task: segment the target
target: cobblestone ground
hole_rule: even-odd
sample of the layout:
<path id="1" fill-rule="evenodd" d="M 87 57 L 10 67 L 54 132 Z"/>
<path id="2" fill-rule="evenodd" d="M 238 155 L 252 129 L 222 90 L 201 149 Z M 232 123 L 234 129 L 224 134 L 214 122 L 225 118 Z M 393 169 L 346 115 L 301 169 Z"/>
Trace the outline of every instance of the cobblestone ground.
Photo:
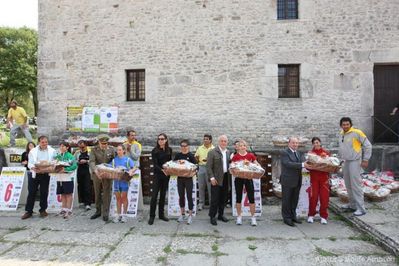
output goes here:
<path id="1" fill-rule="evenodd" d="M 90 264 L 105 265 L 275 265 L 397 265 L 397 259 L 378 246 L 368 237 L 345 223 L 339 216 L 331 215 L 328 225 L 322 225 L 318 222 L 311 224 L 304 223 L 293 228 L 284 225 L 280 217 L 280 207 L 276 205 L 263 207 L 263 217 L 259 219 L 257 227 L 251 227 L 247 219 L 242 226 L 236 226 L 229 212 L 230 220 L 227 224 L 220 222 L 217 227 L 210 225 L 206 214 L 207 210 L 201 212 L 194 220 L 193 225 L 179 224 L 174 220 L 164 222 L 157 219 L 152 227 L 147 224 L 148 210 L 147 206 L 137 219 L 132 219 L 123 224 L 104 223 L 101 219 L 93 220 L 88 219 L 94 211 L 87 212 L 82 209 L 76 209 L 73 217 L 66 221 L 53 215 L 43 219 L 38 217 L 22 221 L 20 217 L 23 207 L 17 212 L 0 212 L 0 265 L 86 265 Z"/>

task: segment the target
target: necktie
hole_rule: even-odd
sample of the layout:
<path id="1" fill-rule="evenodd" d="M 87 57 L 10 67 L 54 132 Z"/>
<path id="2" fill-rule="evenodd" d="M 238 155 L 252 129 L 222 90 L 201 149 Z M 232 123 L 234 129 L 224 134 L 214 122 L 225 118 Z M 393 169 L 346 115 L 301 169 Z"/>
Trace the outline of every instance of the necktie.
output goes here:
<path id="1" fill-rule="evenodd" d="M 299 160 L 299 158 L 296 151 L 294 151 L 294 154 L 297 160 L 298 162 Z"/>

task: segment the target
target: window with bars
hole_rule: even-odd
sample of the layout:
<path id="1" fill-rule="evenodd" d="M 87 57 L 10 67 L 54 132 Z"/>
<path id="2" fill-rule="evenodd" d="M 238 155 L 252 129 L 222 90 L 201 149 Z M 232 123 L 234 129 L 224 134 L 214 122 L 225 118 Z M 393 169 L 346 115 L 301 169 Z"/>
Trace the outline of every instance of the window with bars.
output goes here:
<path id="1" fill-rule="evenodd" d="M 298 0 L 278 0 L 277 3 L 277 18 L 278 20 L 291 19 L 298 19 Z"/>
<path id="2" fill-rule="evenodd" d="M 300 65 L 278 65 L 278 80 L 279 94 L 279 98 L 298 98 L 300 97 L 299 74 L 299 69 Z"/>
<path id="3" fill-rule="evenodd" d="M 143 69 L 135 69 L 133 70 L 126 70 L 127 84 L 127 101 L 145 101 L 145 70 Z"/>

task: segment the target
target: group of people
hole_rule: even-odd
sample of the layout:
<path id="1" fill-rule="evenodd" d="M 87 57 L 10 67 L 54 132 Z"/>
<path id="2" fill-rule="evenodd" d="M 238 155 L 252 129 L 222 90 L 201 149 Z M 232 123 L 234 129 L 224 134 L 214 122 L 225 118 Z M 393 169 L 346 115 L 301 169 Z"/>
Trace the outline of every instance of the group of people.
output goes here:
<path id="1" fill-rule="evenodd" d="M 108 144 L 109 138 L 106 134 L 98 136 L 98 145 L 89 150 L 84 140 L 78 142 L 79 149 L 73 156 L 70 152 L 69 144 L 61 141 L 58 152 L 50 147 L 46 136 L 39 137 L 37 148 L 33 142 L 28 143 L 26 151 L 22 156 L 22 164 L 28 168 L 28 196 L 23 219 L 32 217 L 36 191 L 40 186 L 40 217 L 46 217 L 48 189 L 50 176 L 35 167 L 35 163 L 55 158 L 60 161 L 69 162 L 68 166 L 61 168 L 56 175 L 57 179 L 57 194 L 62 194 L 62 208 L 60 214 L 66 219 L 71 216 L 72 195 L 75 181 L 77 178 L 79 198 L 87 210 L 91 210 L 91 183 L 94 187 L 96 212 L 89 218 L 94 219 L 101 217 L 104 221 L 108 221 L 112 190 L 117 200 L 117 215 L 112 222 L 125 222 L 128 202 L 127 195 L 129 185 L 128 181 L 101 178 L 97 166 L 104 163 L 110 164 L 114 167 L 125 167 L 131 176 L 139 166 L 139 160 L 142 150 L 141 144 L 136 140 L 136 131 L 128 130 L 126 143 L 117 146 L 116 149 Z M 224 212 L 232 180 L 229 171 L 229 163 L 243 160 L 258 164 L 256 156 L 247 151 L 248 145 L 244 140 L 235 141 L 235 152 L 231 153 L 228 149 L 228 139 L 226 135 L 218 136 L 217 145 L 212 145 L 212 135 L 204 134 L 203 144 L 199 146 L 194 155 L 190 151 L 190 142 L 185 139 L 180 142 L 180 151 L 173 156 L 167 135 L 162 133 L 158 135 L 156 144 L 151 153 L 154 167 L 154 175 L 148 224 L 153 225 L 158 204 L 158 219 L 168 222 L 169 220 L 164 211 L 166 193 L 169 181 L 169 177 L 163 169 L 163 165 L 170 160 L 185 160 L 198 165 L 199 202 L 198 211 L 203 210 L 205 203 L 205 192 L 208 191 L 210 224 L 217 225 L 218 221 L 228 222 Z M 302 168 L 308 168 L 310 172 L 309 212 L 307 221 L 313 224 L 317 205 L 320 201 L 319 215 L 321 224 L 327 224 L 329 199 L 329 173 L 311 170 L 303 155 L 298 149 L 298 138 L 290 137 L 288 147 L 281 152 L 281 170 L 280 182 L 282 186 L 282 215 L 284 223 L 291 226 L 301 222 L 296 215 L 300 189 L 302 184 Z M 343 162 L 343 174 L 350 201 L 344 208 L 359 216 L 366 214 L 360 175 L 361 167 L 366 168 L 371 155 L 371 145 L 364 133 L 360 130 L 353 127 L 350 117 L 343 117 L 340 121 L 341 130 L 339 144 L 339 154 Z M 177 183 L 181 213 L 178 222 L 185 222 L 190 225 L 193 221 L 193 178 L 177 177 Z M 253 180 L 236 177 L 234 183 L 236 195 L 237 225 L 242 225 L 242 192 L 245 187 L 250 205 L 251 225 L 256 226 L 254 190 Z M 322 147 L 320 138 L 314 137 L 312 141 L 312 152 L 323 157 L 331 154 Z M 186 198 L 188 203 L 188 216 L 185 210 Z"/>

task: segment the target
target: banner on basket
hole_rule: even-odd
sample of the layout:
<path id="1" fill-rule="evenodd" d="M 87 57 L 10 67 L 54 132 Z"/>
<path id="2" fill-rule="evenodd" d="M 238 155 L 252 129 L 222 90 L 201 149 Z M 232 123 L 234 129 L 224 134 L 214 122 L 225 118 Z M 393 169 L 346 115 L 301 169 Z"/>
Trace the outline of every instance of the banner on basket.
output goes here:
<path id="1" fill-rule="evenodd" d="M 127 197 L 128 197 L 128 200 L 127 217 L 131 217 L 133 218 L 137 216 L 138 207 L 139 201 L 139 192 L 141 184 L 141 175 L 140 170 L 137 170 L 136 173 L 130 181 Z M 112 192 L 112 197 L 110 207 L 110 217 L 115 217 L 117 214 L 116 202 L 116 198 L 114 192 Z"/>
<path id="2" fill-rule="evenodd" d="M 3 167 L 0 177 L 0 210 L 7 211 L 13 211 L 17 209 L 25 177 L 26 167 Z"/>
<path id="3" fill-rule="evenodd" d="M 168 192 L 168 216 L 173 217 L 177 217 L 181 214 L 179 202 L 179 197 L 177 183 L 177 177 L 175 176 L 170 176 Z M 196 215 L 197 203 L 197 189 L 196 185 L 197 181 L 197 177 L 195 175 L 192 179 L 193 181 L 193 189 L 192 193 L 193 201 L 193 208 L 192 215 L 194 216 Z M 185 208 L 187 214 L 189 210 L 187 198 L 185 193 Z"/>
<path id="4" fill-rule="evenodd" d="M 54 175 L 50 174 L 49 190 L 48 197 L 48 205 L 47 212 L 52 213 L 57 213 L 61 211 L 62 206 L 61 195 L 57 195 L 57 179 L 56 175 Z M 74 191 L 71 198 L 74 199 L 74 195 L 76 188 L 76 182 L 74 182 Z M 72 199 L 72 203 L 71 207 L 73 210 L 73 201 Z"/>
<path id="5" fill-rule="evenodd" d="M 252 179 L 253 181 L 254 188 L 255 210 L 255 216 L 261 216 L 262 212 L 262 208 L 261 187 L 261 179 Z M 242 216 L 251 216 L 250 211 L 250 204 L 248 199 L 247 192 L 245 187 L 244 185 L 243 192 L 241 205 L 242 211 Z M 237 211 L 235 203 L 236 201 L 236 197 L 235 182 L 234 184 L 235 177 L 232 176 L 232 198 L 233 216 L 237 216 Z"/>

